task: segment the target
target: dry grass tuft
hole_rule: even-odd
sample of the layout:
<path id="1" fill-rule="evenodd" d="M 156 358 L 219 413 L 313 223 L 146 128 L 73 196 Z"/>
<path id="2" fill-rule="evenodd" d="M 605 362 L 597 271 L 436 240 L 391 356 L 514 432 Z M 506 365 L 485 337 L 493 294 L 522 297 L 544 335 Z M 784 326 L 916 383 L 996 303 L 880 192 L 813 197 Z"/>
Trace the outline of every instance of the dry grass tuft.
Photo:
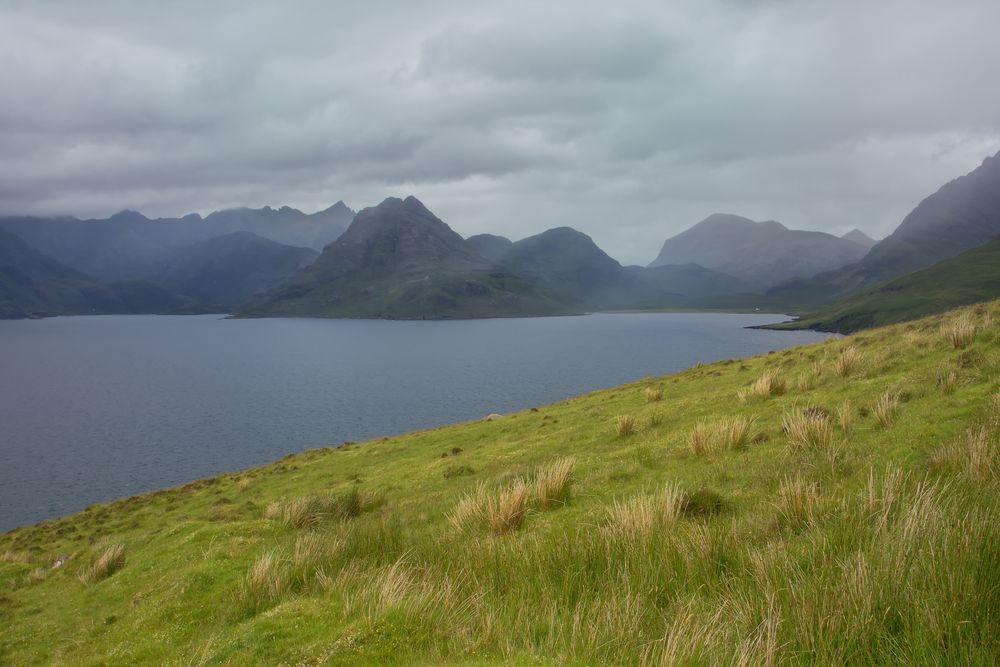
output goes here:
<path id="1" fill-rule="evenodd" d="M 898 396 L 890 392 L 885 392 L 873 405 L 871 411 L 879 425 L 883 428 L 888 428 L 892 425 L 895 414 L 899 404 L 899 400 Z"/>
<path id="2" fill-rule="evenodd" d="M 778 513 L 778 525 L 784 529 L 796 529 L 815 524 L 818 517 L 820 506 L 820 498 L 818 486 L 804 481 L 800 478 L 791 479 L 787 477 L 779 488 L 776 506 Z"/>
<path id="3" fill-rule="evenodd" d="M 518 480 L 498 492 L 491 489 L 485 483 L 481 483 L 470 493 L 463 497 L 448 516 L 449 523 L 459 532 L 468 532 L 480 529 L 485 523 L 495 534 L 504 534 L 517 529 L 522 525 L 527 513 L 530 496 L 530 488 L 524 480 Z M 566 489 L 567 494 L 569 481 L 567 476 Z"/>
<path id="4" fill-rule="evenodd" d="M 25 578 L 25 583 L 28 585 L 32 585 L 45 580 L 49 572 L 44 568 L 36 568 L 31 571 L 28 574 Z"/>
<path id="5" fill-rule="evenodd" d="M 766 372 L 750 385 L 749 390 L 750 395 L 762 397 L 778 396 L 784 394 L 786 389 L 786 384 L 784 380 L 772 372 Z"/>
<path id="6" fill-rule="evenodd" d="M 641 539 L 672 524 L 682 515 L 685 505 L 685 494 L 674 484 L 668 483 L 659 493 L 652 495 L 637 496 L 624 501 L 615 500 L 608 510 L 606 523 L 603 528 L 606 535 L 615 539 L 631 542 Z"/>
<path id="7" fill-rule="evenodd" d="M 966 433 L 962 439 L 940 448 L 931 459 L 932 464 L 939 467 L 944 466 L 952 468 L 959 471 L 975 482 L 984 482 L 992 480 L 1000 476 L 1000 459 L 995 443 L 991 442 L 990 432 L 985 428 L 979 428 Z"/>
<path id="8" fill-rule="evenodd" d="M 620 415 L 615 418 L 615 424 L 617 435 L 620 437 L 626 437 L 634 433 L 635 429 L 635 418 L 631 415 Z"/>
<path id="9" fill-rule="evenodd" d="M 663 421 L 663 417 L 662 413 L 658 412 L 654 412 L 648 416 L 648 423 L 650 427 L 655 427 L 661 425 Z"/>
<path id="10" fill-rule="evenodd" d="M 572 475 L 575 464 L 575 458 L 567 457 L 553 462 L 539 469 L 536 474 L 534 487 L 537 504 L 543 509 L 548 509 L 553 506 L 565 504 L 569 499 L 571 494 Z"/>
<path id="11" fill-rule="evenodd" d="M 657 402 L 661 401 L 663 396 L 663 392 L 662 388 L 658 387 L 647 387 L 645 390 L 645 396 L 647 403 Z"/>
<path id="12" fill-rule="evenodd" d="M 992 480 L 997 476 L 998 466 L 997 448 L 991 441 L 991 437 L 985 427 L 968 433 L 965 439 L 965 449 L 967 454 L 965 458 L 965 472 L 971 480 L 980 482 Z"/>
<path id="13" fill-rule="evenodd" d="M 19 551 L 6 550 L 0 554 L 0 562 L 8 563 L 27 564 L 31 562 L 31 558 L 27 552 Z"/>
<path id="14" fill-rule="evenodd" d="M 312 495 L 281 501 L 274 501 L 265 508 L 264 517 L 268 519 L 279 519 L 288 527 L 298 529 L 314 528 L 324 521 L 330 519 L 347 519 L 355 517 L 381 503 L 381 499 L 374 495 L 362 492 L 354 488 L 338 494 Z"/>
<path id="15" fill-rule="evenodd" d="M 311 528 L 320 524 L 326 515 L 325 503 L 317 496 L 308 496 L 287 501 L 281 507 L 280 517 L 284 525 L 295 528 Z"/>
<path id="16" fill-rule="evenodd" d="M 482 525 L 486 520 L 486 508 L 490 498 L 489 490 L 485 482 L 480 482 L 473 491 L 462 497 L 448 516 L 449 523 L 457 530 L 463 532 L 470 531 Z"/>
<path id="17" fill-rule="evenodd" d="M 833 443 L 833 430 L 828 416 L 824 412 L 810 411 L 793 411 L 784 413 L 782 423 L 783 429 L 793 450 L 821 450 L 829 449 Z"/>
<path id="18" fill-rule="evenodd" d="M 757 435 L 755 417 L 746 418 L 741 416 L 731 416 L 721 420 L 717 426 L 719 437 L 725 447 L 732 450 L 744 450 Z"/>
<path id="19" fill-rule="evenodd" d="M 88 584 L 92 584 L 102 580 L 110 576 L 124 567 L 126 560 L 125 556 L 126 548 L 124 544 L 116 544 L 107 547 L 103 553 L 88 567 L 83 570 L 80 574 L 81 581 Z"/>
<path id="20" fill-rule="evenodd" d="M 249 478 L 245 477 L 240 477 L 237 481 L 237 487 L 241 492 L 245 491 L 249 488 L 250 484 Z"/>
<path id="21" fill-rule="evenodd" d="M 954 349 L 962 349 L 966 347 L 971 343 L 975 336 L 977 327 L 974 319 L 967 314 L 964 314 L 941 326 L 941 333 Z"/>
<path id="22" fill-rule="evenodd" d="M 693 454 L 700 455 L 724 449 L 740 451 L 746 448 L 759 434 L 756 425 L 756 417 L 730 416 L 710 425 L 702 421 L 697 423 L 688 438 L 688 444 Z"/>
<path id="23" fill-rule="evenodd" d="M 243 605 L 250 610 L 258 610 L 268 605 L 279 600 L 288 589 L 290 583 L 281 558 L 274 552 L 268 552 L 259 557 L 251 567 L 240 584 L 238 596 Z"/>
<path id="24" fill-rule="evenodd" d="M 264 519 L 273 520 L 279 518 L 282 512 L 282 503 L 279 501 L 270 501 L 263 512 Z"/>
<path id="25" fill-rule="evenodd" d="M 852 426 L 852 419 L 853 415 L 852 408 L 850 401 L 845 401 L 838 409 L 837 414 L 840 427 L 845 434 L 850 433 Z"/>
<path id="26" fill-rule="evenodd" d="M 526 515 L 530 493 L 528 485 L 522 481 L 518 481 L 502 491 L 497 501 L 488 504 L 486 517 L 491 530 L 497 534 L 504 534 L 517 529 L 522 525 Z"/>
<path id="27" fill-rule="evenodd" d="M 691 450 L 696 456 L 710 452 L 713 448 L 712 435 L 706 423 L 700 420 L 695 426 L 688 438 L 688 443 Z"/>
<path id="28" fill-rule="evenodd" d="M 841 350 L 836 362 L 836 369 L 838 374 L 842 377 L 849 377 L 860 364 L 862 357 L 861 351 L 857 347 L 850 345 Z"/>
<path id="29" fill-rule="evenodd" d="M 958 375 L 956 371 L 952 370 L 948 370 L 939 374 L 937 382 L 938 386 L 944 394 L 948 395 L 953 394 L 958 384 Z"/>

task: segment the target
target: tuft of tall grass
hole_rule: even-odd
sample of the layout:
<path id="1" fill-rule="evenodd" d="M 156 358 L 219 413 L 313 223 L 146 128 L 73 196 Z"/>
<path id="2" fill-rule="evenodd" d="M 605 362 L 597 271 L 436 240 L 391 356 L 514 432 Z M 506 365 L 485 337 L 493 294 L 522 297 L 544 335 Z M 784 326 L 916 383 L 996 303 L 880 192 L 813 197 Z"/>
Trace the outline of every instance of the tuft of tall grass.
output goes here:
<path id="1" fill-rule="evenodd" d="M 860 364 L 862 359 L 861 351 L 852 344 L 842 349 L 835 364 L 837 372 L 841 377 L 849 377 Z"/>
<path id="2" fill-rule="evenodd" d="M 954 349 L 962 349 L 966 347 L 971 343 L 975 336 L 977 327 L 974 319 L 967 314 L 963 314 L 942 325 L 941 332 L 945 339 L 951 344 Z"/>
<path id="3" fill-rule="evenodd" d="M 461 532 L 472 531 L 486 522 L 486 508 L 490 498 L 490 491 L 485 482 L 480 482 L 473 491 L 462 497 L 448 516 L 448 520 L 452 527 Z"/>
<path id="4" fill-rule="evenodd" d="M 623 501 L 615 500 L 608 509 L 605 523 L 603 529 L 606 536 L 614 540 L 633 543 L 661 531 L 675 522 L 682 516 L 685 505 L 685 495 L 676 484 L 668 483 L 656 494 L 636 496 Z"/>
<path id="5" fill-rule="evenodd" d="M 31 562 L 30 555 L 26 552 L 21 551 L 5 550 L 0 555 L 0 562 L 9 563 L 27 564 Z"/>
<path id="6" fill-rule="evenodd" d="M 572 476 L 576 460 L 571 457 L 566 457 L 552 462 L 540 468 L 536 473 L 534 485 L 535 499 L 539 507 L 544 510 L 554 506 L 565 504 L 570 499 Z"/>
<path id="7" fill-rule="evenodd" d="M 107 578 L 124 567 L 126 562 L 126 548 L 124 544 L 115 544 L 107 547 L 93 563 L 82 571 L 79 576 L 80 580 L 88 584 L 92 584 Z"/>
<path id="8" fill-rule="evenodd" d="M 500 535 L 514 531 L 522 525 L 527 514 L 531 489 L 524 480 L 518 479 L 506 487 L 496 490 L 481 482 L 473 491 L 462 498 L 448 516 L 448 521 L 458 532 L 470 532 L 478 529 L 485 524 L 494 533 Z"/>
<path id="9" fill-rule="evenodd" d="M 755 439 L 758 434 L 756 427 L 756 417 L 728 416 L 710 425 L 703 421 L 697 422 L 688 438 L 688 443 L 692 453 L 699 455 L 726 449 L 737 451 L 745 449 Z"/>
<path id="10" fill-rule="evenodd" d="M 528 485 L 523 481 L 518 480 L 501 492 L 496 501 L 488 504 L 486 516 L 488 524 L 493 532 L 497 534 L 504 534 L 516 530 L 522 525 L 527 513 L 530 491 Z"/>
<path id="11" fill-rule="evenodd" d="M 381 501 L 377 496 L 362 492 L 355 487 L 338 494 L 312 495 L 281 501 L 276 501 L 269 504 L 264 513 L 265 518 L 281 520 L 287 527 L 299 529 L 316 527 L 324 521 L 330 519 L 346 519 L 353 518 L 379 505 Z"/>
<path id="12" fill-rule="evenodd" d="M 689 436 L 688 443 L 691 450 L 695 455 L 700 455 L 712 451 L 713 447 L 713 438 L 708 426 L 704 421 L 698 421 Z"/>
<path id="13" fill-rule="evenodd" d="M 830 448 L 833 443 L 833 430 L 828 416 L 824 412 L 804 410 L 806 411 L 791 411 L 784 414 L 782 421 L 783 429 L 793 450 L 825 450 Z"/>
<path id="14" fill-rule="evenodd" d="M 871 411 L 879 425 L 883 428 L 888 428 L 892 425 L 897 408 L 899 404 L 899 399 L 897 395 L 891 392 L 886 392 L 878 398 L 872 406 Z"/>
<path id="15" fill-rule="evenodd" d="M 958 384 L 958 375 L 956 371 L 952 370 L 947 370 L 939 374 L 937 382 L 938 386 L 944 394 L 948 395 L 953 394 Z"/>
<path id="16" fill-rule="evenodd" d="M 623 438 L 633 434 L 635 430 L 635 418 L 631 415 L 620 415 L 615 418 L 615 426 L 617 435 Z"/>
<path id="17" fill-rule="evenodd" d="M 645 394 L 646 402 L 649 403 L 658 402 L 662 400 L 663 395 L 663 391 L 661 387 L 647 387 L 645 390 Z"/>
<path id="18" fill-rule="evenodd" d="M 778 526 L 783 529 L 797 530 L 815 523 L 818 517 L 820 506 L 820 496 L 818 486 L 812 483 L 808 483 L 800 478 L 786 478 L 778 488 L 776 507 L 778 515 Z"/>
<path id="19" fill-rule="evenodd" d="M 838 423 L 843 433 L 848 434 L 852 428 L 853 415 L 852 406 L 849 400 L 845 400 L 839 407 L 837 411 Z"/>
<path id="20" fill-rule="evenodd" d="M 938 449 L 932 458 L 932 463 L 937 466 L 946 466 L 959 471 L 972 481 L 977 482 L 985 482 L 997 478 L 1000 474 L 1000 458 L 996 444 L 991 441 L 991 433 L 985 428 L 979 428 L 968 431 L 964 437 Z"/>
<path id="21" fill-rule="evenodd" d="M 750 391 L 752 395 L 762 397 L 779 396 L 785 393 L 786 388 L 786 384 L 785 380 L 772 372 L 766 372 L 750 385 Z"/>
<path id="22" fill-rule="evenodd" d="M 756 423 L 756 417 L 731 416 L 722 419 L 717 426 L 719 437 L 724 447 L 731 450 L 742 450 L 747 447 L 757 434 L 755 427 Z"/>
<path id="23" fill-rule="evenodd" d="M 250 613 L 255 613 L 278 601 L 289 588 L 290 582 L 286 572 L 286 565 L 283 558 L 277 553 L 272 551 L 261 555 L 254 563 L 242 580 L 237 593 L 238 599 L 244 609 Z"/>

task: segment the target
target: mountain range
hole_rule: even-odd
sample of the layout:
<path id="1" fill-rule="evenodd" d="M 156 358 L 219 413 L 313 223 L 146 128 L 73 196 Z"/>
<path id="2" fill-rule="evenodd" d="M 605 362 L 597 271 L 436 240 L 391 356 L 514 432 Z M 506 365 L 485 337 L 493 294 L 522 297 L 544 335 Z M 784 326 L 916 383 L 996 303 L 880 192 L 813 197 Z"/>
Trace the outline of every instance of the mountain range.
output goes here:
<path id="1" fill-rule="evenodd" d="M 767 293 L 771 301 L 799 308 L 835 301 L 855 292 L 931 266 L 1000 237 L 1000 153 L 987 159 L 975 170 L 944 185 L 936 192 L 923 200 L 908 214 L 894 232 L 878 243 L 858 262 L 802 280 L 793 281 L 777 286 Z"/>
<path id="2" fill-rule="evenodd" d="M 465 240 L 412 196 L 404 199 L 392 198 L 358 213 L 348 230 L 297 277 L 286 282 L 238 313 L 255 317 L 291 315 L 425 319 L 566 314 L 602 310 L 687 306 L 693 296 L 739 291 L 745 286 L 737 279 L 692 264 L 658 268 L 624 267 L 601 250 L 588 235 L 564 226 L 514 242 L 499 236 L 479 235 Z"/>
<path id="3" fill-rule="evenodd" d="M 843 333 L 848 333 L 861 329 L 891 324 L 994 298 L 1000 294 L 1000 238 L 956 256 L 876 286 L 860 290 L 818 311 L 808 312 L 796 321 L 766 327 L 780 329 L 810 329 Z"/>
<path id="4" fill-rule="evenodd" d="M 148 312 L 203 309 L 224 310 L 248 317 L 281 316 L 365 317 L 423 319 L 571 314 L 605 310 L 700 308 L 766 309 L 810 314 L 802 322 L 830 322 L 828 304 L 847 309 L 855 295 L 867 303 L 887 303 L 873 295 L 930 290 L 932 280 L 946 281 L 962 294 L 997 295 L 988 267 L 993 254 L 967 252 L 1000 237 L 1000 156 L 993 156 L 974 171 L 947 184 L 921 202 L 889 237 L 877 242 L 856 228 L 842 236 L 790 229 L 775 221 L 757 222 L 731 214 L 714 214 L 666 241 L 650 266 L 624 266 L 601 250 L 587 234 L 561 226 L 514 242 L 500 235 L 480 234 L 464 239 L 413 197 L 388 199 L 357 214 L 341 202 L 310 216 L 292 208 L 232 209 L 207 215 L 152 220 L 134 211 L 123 211 L 102 221 L 67 218 L 0 218 L 7 258 L 0 279 L 6 316 L 95 312 Z M 883 320 L 853 316 L 836 319 L 840 328 Z M 914 274 L 945 261 L 929 278 Z M 915 278 L 897 289 L 896 279 L 912 274 Z M 954 278 L 965 270 L 972 278 Z M 914 307 L 922 299 L 904 299 Z"/>
<path id="5" fill-rule="evenodd" d="M 13 319 L 68 314 L 76 315 L 138 313 L 197 313 L 205 310 L 190 299 L 177 296 L 158 286 L 144 281 L 124 281 L 101 284 L 78 271 L 44 255 L 28 245 L 15 235 L 0 228 L 0 319 Z"/>
<path id="6" fill-rule="evenodd" d="M 795 278 L 805 278 L 858 261 L 868 252 L 870 246 L 849 237 L 838 237 L 821 232 L 792 230 L 775 221 L 756 222 L 736 215 L 714 214 L 681 233 L 666 240 L 656 259 L 651 263 L 650 267 L 691 262 L 713 270 L 722 271 L 744 281 L 753 288 L 761 291 Z"/>

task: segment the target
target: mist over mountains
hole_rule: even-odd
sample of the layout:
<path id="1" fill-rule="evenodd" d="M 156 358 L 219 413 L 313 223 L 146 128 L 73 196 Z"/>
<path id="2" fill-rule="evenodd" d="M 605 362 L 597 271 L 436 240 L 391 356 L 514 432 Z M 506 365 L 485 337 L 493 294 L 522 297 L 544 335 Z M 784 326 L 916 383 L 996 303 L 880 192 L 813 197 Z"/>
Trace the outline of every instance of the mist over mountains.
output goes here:
<path id="1" fill-rule="evenodd" d="M 890 236 L 878 243 L 856 228 L 841 236 L 791 229 L 776 221 L 757 222 L 732 214 L 714 214 L 667 240 L 649 266 L 624 266 L 599 248 L 590 236 L 570 227 L 557 227 L 516 241 L 489 233 L 463 238 L 414 197 L 389 198 L 356 214 L 342 202 L 310 215 L 289 207 L 223 210 L 209 215 L 152 220 L 135 211 L 123 211 L 102 221 L 67 218 L 0 218 L 6 250 L 1 267 L 5 317 L 114 312 L 225 311 L 248 317 L 303 316 L 426 319 L 574 314 L 594 311 L 693 308 L 758 309 L 804 311 L 957 256 L 1000 236 L 1000 157 L 990 157 L 974 171 L 947 184 L 921 202 Z M 934 276 L 951 275 L 963 264 L 959 259 Z M 963 282 L 964 293 L 978 289 Z"/>

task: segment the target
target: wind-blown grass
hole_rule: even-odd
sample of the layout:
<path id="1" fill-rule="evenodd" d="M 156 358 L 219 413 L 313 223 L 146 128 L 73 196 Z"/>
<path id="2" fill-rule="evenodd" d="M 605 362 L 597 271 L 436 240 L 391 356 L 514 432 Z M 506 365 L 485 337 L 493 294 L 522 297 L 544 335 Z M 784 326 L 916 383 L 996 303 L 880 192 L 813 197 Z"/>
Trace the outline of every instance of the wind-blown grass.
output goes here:
<path id="1" fill-rule="evenodd" d="M 89 584 L 93 584 L 107 578 L 124 567 L 126 562 L 126 548 L 124 544 L 113 544 L 105 549 L 93 562 L 90 566 L 81 571 L 80 576 L 81 581 Z"/>
<path id="2" fill-rule="evenodd" d="M 80 514 L 0 534 L 0 636 L 0 664 L 691 664 L 996 664 L 1000 649 L 1000 538 L 998 365 L 1000 302 L 964 311 L 978 331 L 960 352 L 941 339 L 940 326 L 960 313 L 733 362 L 720 362 L 518 413 L 337 448 L 307 451 L 257 469 L 90 508 Z M 809 392 L 733 398 L 766 375 L 810 379 Z M 92 585 L 77 578 L 115 544 L 129 544 L 126 567 Z M 848 345 L 861 350 L 867 363 L 841 378 L 835 362 Z M 887 391 L 901 402 L 888 429 L 880 427 L 874 406 Z M 609 427 L 615 415 L 632 415 L 643 426 L 622 439 Z M 942 370 L 955 370 L 959 378 L 948 394 L 937 387 Z M 662 385 L 669 400 L 647 405 L 644 389 Z M 645 428 L 653 411 L 666 417 L 658 427 Z M 474 473 L 445 475 L 462 465 Z M 210 507 L 227 508 L 209 520 Z"/>
<path id="3" fill-rule="evenodd" d="M 570 499 L 572 474 L 576 459 L 568 457 L 550 463 L 542 467 L 537 471 L 534 484 L 535 500 L 540 508 L 545 509 L 564 504 Z"/>
<path id="4" fill-rule="evenodd" d="M 782 427 L 788 439 L 789 445 L 796 450 L 813 450 L 828 449 L 833 443 L 834 436 L 833 429 L 828 416 L 824 414 L 802 410 L 794 410 L 785 413 L 782 419 Z"/>
<path id="5" fill-rule="evenodd" d="M 941 332 L 945 339 L 951 344 L 954 349 L 963 349 L 968 346 L 975 336 L 977 327 L 974 319 L 966 314 L 963 314 L 942 325 Z"/>

